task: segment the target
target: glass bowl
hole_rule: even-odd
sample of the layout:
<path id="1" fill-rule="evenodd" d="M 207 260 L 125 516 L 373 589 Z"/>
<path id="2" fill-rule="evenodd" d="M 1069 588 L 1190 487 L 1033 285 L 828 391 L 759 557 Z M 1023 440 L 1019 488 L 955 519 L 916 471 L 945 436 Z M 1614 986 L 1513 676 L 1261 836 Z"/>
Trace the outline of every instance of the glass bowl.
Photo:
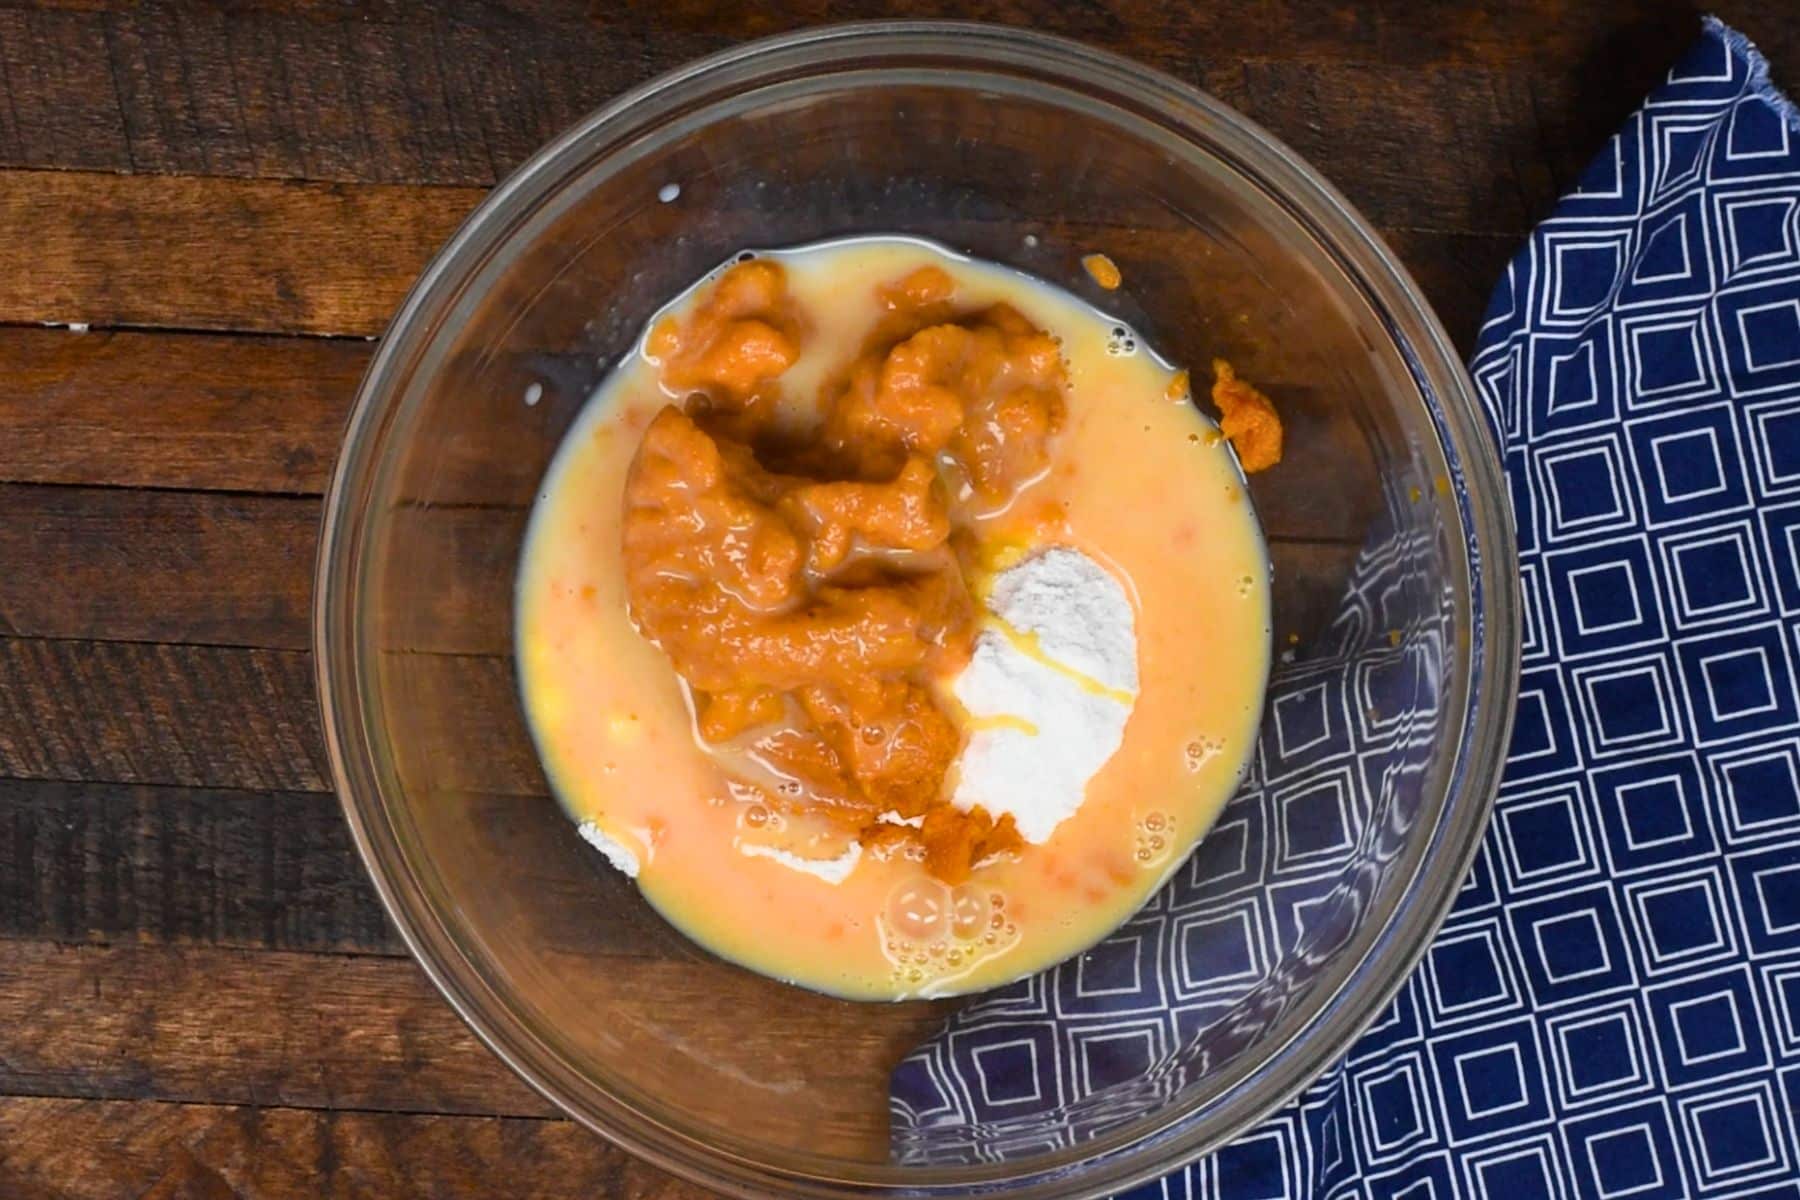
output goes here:
<path id="1" fill-rule="evenodd" d="M 1416 287 L 1350 206 L 1289 151 L 1218 102 L 1146 68 L 1060 39 L 979 25 L 903 23 L 826 28 L 748 45 L 689 66 L 618 99 L 549 145 L 494 191 L 425 272 L 395 319 L 361 387 L 326 508 L 316 594 L 317 677 L 334 777 L 361 851 L 389 912 L 438 988 L 501 1058 L 569 1114 L 646 1159 L 711 1187 L 743 1195 L 1097 1197 L 1174 1169 L 1221 1143 L 1307 1084 L 1375 1017 L 1424 949 L 1476 850 L 1507 740 L 1518 637 L 1511 531 L 1498 464 L 1466 374 Z M 1350 587 L 1359 549 L 1401 546 L 1406 570 L 1376 606 L 1396 645 L 1431 648 L 1398 705 L 1412 730 L 1416 768 L 1384 778 L 1373 802 L 1347 813 L 1353 853 L 1338 869 L 1333 937 L 1268 940 L 1227 1020 L 1177 1046 L 1143 1078 L 1082 1085 L 1010 1121 L 936 1130 L 958 1155 L 906 1149 L 889 1096 L 891 1070 L 953 1012 L 955 1002 L 859 1005 L 779 985 L 713 958 L 673 932 L 581 839 L 547 789 L 522 718 L 511 657 L 514 570 L 529 508 L 559 438 L 654 307 L 738 250 L 877 231 L 916 234 L 1059 283 L 1129 322 L 1169 359 L 1202 365 L 1221 354 L 1270 392 L 1288 421 L 1288 460 L 1251 487 L 1272 549 L 1277 642 L 1306 664 Z M 1248 855 L 1270 857 L 1269 839 L 1307 837 L 1308 806 L 1273 824 L 1247 825 Z M 1099 293 L 1078 265 L 1093 250 L 1119 264 L 1125 287 Z M 1156 480 L 1119 499 L 1155 520 Z"/>

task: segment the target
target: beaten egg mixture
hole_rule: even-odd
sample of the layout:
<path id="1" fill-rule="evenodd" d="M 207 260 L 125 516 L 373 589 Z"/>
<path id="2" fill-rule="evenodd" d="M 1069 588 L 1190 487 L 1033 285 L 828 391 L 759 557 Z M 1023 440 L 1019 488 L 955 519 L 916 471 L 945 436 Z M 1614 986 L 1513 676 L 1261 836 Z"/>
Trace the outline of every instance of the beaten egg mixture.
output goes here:
<path id="1" fill-rule="evenodd" d="M 1219 362 L 1211 390 L 1223 431 L 1191 401 L 1188 381 L 1114 320 L 1048 284 L 911 239 L 865 238 L 741 257 L 670 304 L 589 403 L 559 450 L 532 518 L 517 589 L 517 643 L 525 707 L 551 782 L 585 833 L 675 926 L 723 956 L 775 977 L 845 997 L 894 999 L 981 990 L 1044 968 L 1098 940 L 1138 908 L 1204 833 L 1234 790 L 1253 745 L 1269 662 L 1268 558 L 1240 474 L 1280 458 L 1280 427 L 1266 399 Z"/>

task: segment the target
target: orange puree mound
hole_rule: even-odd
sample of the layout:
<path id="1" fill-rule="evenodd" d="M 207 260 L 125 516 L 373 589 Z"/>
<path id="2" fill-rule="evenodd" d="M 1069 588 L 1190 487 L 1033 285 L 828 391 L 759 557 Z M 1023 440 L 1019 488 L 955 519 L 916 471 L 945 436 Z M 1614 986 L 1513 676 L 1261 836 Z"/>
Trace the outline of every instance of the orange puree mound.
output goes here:
<path id="1" fill-rule="evenodd" d="M 907 458 L 898 475 L 888 484 L 851 481 L 807 483 L 796 488 L 781 499 L 781 508 L 791 521 L 811 535 L 807 564 L 814 572 L 828 572 L 840 566 L 859 545 L 911 551 L 928 551 L 944 545 L 950 533 L 949 516 L 937 487 L 936 470 L 928 459 L 915 456 Z"/>
<path id="2" fill-rule="evenodd" d="M 804 327 L 798 312 L 786 294 L 785 271 L 777 264 L 752 260 L 732 266 L 718 281 L 682 327 L 671 317 L 660 321 L 649 333 L 646 350 L 660 364 L 663 380 L 669 387 L 701 397 L 705 406 L 738 417 L 739 428 L 753 429 L 766 419 L 777 392 L 768 385 L 798 359 Z"/>
<path id="3" fill-rule="evenodd" d="M 851 367 L 846 383 L 833 399 L 820 438 L 826 452 L 862 473 L 891 473 L 896 461 L 908 454 L 945 455 L 959 482 L 967 482 L 983 505 L 995 508 L 1048 467 L 1050 439 L 1065 417 L 1066 375 L 1057 343 L 1003 303 L 959 320 L 929 324 L 892 343 L 879 342 Z M 888 292 L 898 328 L 907 322 L 906 292 Z M 918 306 L 928 312 L 940 303 L 928 299 Z"/>
<path id="4" fill-rule="evenodd" d="M 957 313 L 952 278 L 938 267 L 924 267 L 878 290 L 884 310 L 858 358 L 823 388 L 819 420 L 809 429 L 780 420 L 779 377 L 800 358 L 808 321 L 789 297 L 780 265 L 754 259 L 727 270 L 683 317 L 659 321 L 647 343 L 666 387 L 688 395 L 684 407 L 667 406 L 649 424 L 626 479 L 623 549 L 628 602 L 639 629 L 664 651 L 692 691 L 698 731 L 710 743 L 730 742 L 783 781 L 766 802 L 832 817 L 874 846 L 911 845 L 943 880 L 960 881 L 979 861 L 1020 845 L 1011 820 L 949 805 L 944 781 L 963 739 L 930 687 L 967 657 L 976 621 L 956 537 L 973 515 L 1003 506 L 1047 470 L 1051 442 L 1065 419 L 1066 372 L 1056 341 L 1008 305 Z M 923 820 L 917 827 L 880 821 L 885 812 Z"/>
<path id="5" fill-rule="evenodd" d="M 1229 362 L 1217 358 L 1213 363 L 1215 379 L 1211 392 L 1212 401 L 1221 413 L 1221 430 L 1232 443 L 1244 472 L 1254 473 L 1276 465 L 1282 457 L 1283 430 L 1279 417 L 1267 396 L 1239 377 Z"/>
<path id="6" fill-rule="evenodd" d="M 927 814 L 919 833 L 925 848 L 927 865 L 933 874 L 952 884 L 959 883 L 968 877 L 974 864 L 993 854 L 1018 850 L 1023 843 L 1010 814 L 1004 815 L 995 823 L 979 806 L 965 814 L 947 806 L 940 806 Z"/>

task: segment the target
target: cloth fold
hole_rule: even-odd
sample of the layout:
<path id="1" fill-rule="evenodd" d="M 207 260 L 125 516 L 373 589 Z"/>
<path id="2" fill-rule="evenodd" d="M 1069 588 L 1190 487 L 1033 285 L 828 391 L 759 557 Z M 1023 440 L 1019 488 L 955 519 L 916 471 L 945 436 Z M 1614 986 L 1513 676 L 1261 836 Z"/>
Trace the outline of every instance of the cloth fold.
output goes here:
<path id="1" fill-rule="evenodd" d="M 1517 723 L 1494 819 L 1455 908 L 1412 979 L 1350 1053 L 1282 1111 L 1226 1149 L 1136 1194 L 1140 1197 L 1594 1197 L 1795 1194 L 1800 1174 L 1800 118 L 1743 35 L 1709 18 L 1700 41 L 1600 154 L 1509 266 L 1488 310 L 1471 370 L 1499 441 L 1519 535 L 1525 635 Z M 1086 956 L 974 1002 L 894 1073 L 894 1152 L 903 1162 L 958 1161 L 1080 1142 L 1232 1051 L 1232 1029 L 1254 1029 L 1258 1004 L 1280 1003 L 1283 962 L 1326 951 L 1382 860 L 1370 838 L 1406 827 L 1406 773 L 1419 771 L 1417 733 L 1382 713 L 1430 712 L 1442 648 L 1408 587 L 1417 554 L 1396 521 L 1370 539 L 1326 657 L 1276 674 L 1263 748 L 1241 793 L 1187 865 L 1140 915 Z M 1296 805 L 1339 806 L 1346 843 L 1294 842 L 1284 816 Z"/>

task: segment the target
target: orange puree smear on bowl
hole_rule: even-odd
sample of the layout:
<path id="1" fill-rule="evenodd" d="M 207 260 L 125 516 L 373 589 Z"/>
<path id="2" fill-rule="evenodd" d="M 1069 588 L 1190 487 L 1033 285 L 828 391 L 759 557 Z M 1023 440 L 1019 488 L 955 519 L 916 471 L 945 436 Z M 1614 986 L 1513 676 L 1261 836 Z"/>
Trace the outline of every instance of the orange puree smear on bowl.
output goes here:
<path id="1" fill-rule="evenodd" d="M 1247 473 L 1261 472 L 1280 462 L 1283 445 L 1283 428 L 1275 409 L 1267 396 L 1238 376 L 1230 363 L 1221 358 L 1213 361 L 1215 380 L 1211 393 L 1214 405 L 1221 413 L 1221 429 L 1236 451 L 1241 465 Z"/>
<path id="2" fill-rule="evenodd" d="M 1123 279 L 1121 271 L 1109 256 L 1099 253 L 1090 253 L 1082 258 L 1082 266 L 1098 286 L 1107 291 L 1115 290 L 1120 287 Z"/>
<path id="3" fill-rule="evenodd" d="M 762 972 L 840 995 L 871 999 L 950 994 L 1001 984 L 1081 950 L 1135 911 L 1204 833 L 1231 794 L 1254 744 L 1270 642 L 1267 559 L 1238 464 L 1267 459 L 1273 409 L 1222 367 L 1211 397 L 1246 440 L 1227 445 L 1190 395 L 1188 381 L 1109 317 L 1042 283 L 914 240 L 856 239 L 744 258 L 714 274 L 660 312 L 565 436 L 531 519 L 517 589 L 518 659 L 525 710 L 554 790 L 602 854 L 633 871 L 644 897 L 697 942 Z M 999 616 L 1002 581 L 1049 550 L 1076 551 L 1114 583 L 1136 639 L 1130 688 L 1062 658 L 1069 646 Z M 1087 776 L 1078 807 L 1028 841 L 1013 818 L 1024 800 L 981 789 L 1012 777 L 970 767 L 977 744 L 1054 757 L 1048 725 L 1084 705 L 1119 714 L 1117 749 Z M 997 639 L 1064 709 L 965 708 L 962 689 Z"/>

